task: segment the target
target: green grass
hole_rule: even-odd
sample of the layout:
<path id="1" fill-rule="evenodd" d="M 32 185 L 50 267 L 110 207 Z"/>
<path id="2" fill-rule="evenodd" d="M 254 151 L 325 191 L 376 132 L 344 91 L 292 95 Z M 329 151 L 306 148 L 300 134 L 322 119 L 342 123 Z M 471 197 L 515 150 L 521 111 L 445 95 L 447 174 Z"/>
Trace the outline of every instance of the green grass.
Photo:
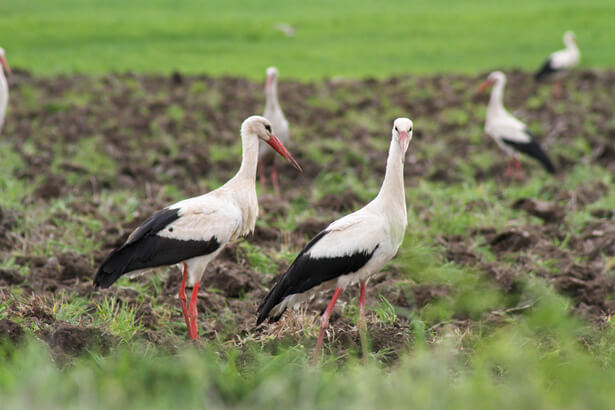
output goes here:
<path id="1" fill-rule="evenodd" d="M 527 316 L 489 334 L 463 334 L 446 331 L 438 344 L 429 349 L 417 341 L 425 332 L 418 322 L 415 333 L 416 344 L 393 369 L 385 371 L 374 362 L 366 366 L 351 360 L 341 367 L 330 361 L 318 369 L 310 367 L 302 347 L 285 348 L 272 355 L 255 347 L 242 354 L 233 347 L 211 344 L 202 349 L 186 346 L 173 355 L 138 344 L 119 348 L 103 359 L 95 350 L 62 369 L 51 362 L 48 351 L 37 343 L 30 343 L 18 349 L 6 346 L 0 350 L 0 391 L 3 395 L 3 407 L 14 409 L 39 408 L 55 409 L 140 408 L 159 409 L 172 408 L 319 408 L 514 409 L 570 409 L 611 408 L 615 370 L 611 365 L 615 357 L 612 346 L 614 340 L 613 329 L 603 333 L 598 343 L 601 347 L 591 355 L 575 341 L 580 337 L 595 338 L 597 334 L 569 318 L 565 303 L 549 289 L 538 287 L 539 302 Z"/>
<path id="2" fill-rule="evenodd" d="M 253 78 L 263 78 L 265 66 L 277 65 L 284 77 L 311 78 L 340 75 L 351 76 L 385 76 L 396 73 L 460 72 L 517 67 L 536 69 L 550 52 L 562 47 L 561 36 L 568 28 L 576 31 L 582 54 L 582 65 L 606 67 L 613 64 L 612 41 L 614 32 L 615 4 L 610 0 L 573 1 L 523 0 L 507 3 L 478 0 L 465 1 L 441 0 L 428 2 L 393 0 L 373 2 L 367 0 L 330 2 L 324 0 L 305 2 L 296 0 L 203 2 L 194 0 L 172 1 L 167 0 L 139 1 L 22 0 L 2 2 L 0 6 L 0 38 L 12 65 L 41 74 L 68 72 L 106 73 L 112 71 L 167 72 L 178 69 L 182 72 L 243 75 Z M 294 37 L 287 37 L 273 27 L 279 23 L 288 23 L 297 29 Z"/>
<path id="3" fill-rule="evenodd" d="M 572 409 L 613 407 L 615 371 L 615 320 L 600 316 L 600 326 L 573 312 L 579 301 L 552 287 L 549 275 L 560 275 L 560 261 L 538 249 L 549 245 L 573 255 L 582 268 L 591 268 L 578 248 L 594 222 L 608 228 L 612 222 L 592 216 L 592 211 L 615 209 L 612 171 L 591 158 L 594 147 L 580 134 L 562 133 L 548 150 L 556 158 L 563 154 L 574 160 L 554 179 L 525 159 L 527 178 L 521 182 L 498 178 L 504 169 L 492 168 L 505 160 L 494 144 L 488 145 L 482 130 L 484 104 L 460 93 L 460 102 L 416 115 L 416 135 L 407 158 L 408 229 L 404 243 L 379 284 L 375 278 L 368 288 L 370 355 L 367 365 L 360 363 L 355 343 L 358 293 L 356 287 L 345 290 L 325 346 L 322 367 L 309 366 L 317 330 L 317 307 L 303 315 L 313 320 L 296 332 L 254 330 L 254 311 L 263 294 L 250 291 L 231 297 L 215 286 L 201 286 L 199 325 L 202 344 L 185 342 L 186 329 L 176 296 L 178 282 L 168 281 L 165 270 L 134 280 L 123 277 L 106 293 L 91 290 L 90 279 L 108 246 L 161 206 L 220 185 L 235 171 L 240 147 L 238 141 L 219 137 L 219 123 L 239 123 L 220 107 L 227 95 L 221 81 L 186 80 L 186 99 L 178 85 L 168 85 L 168 95 L 180 96 L 171 102 L 162 90 L 151 96 L 139 76 L 78 79 L 60 94 L 38 77 L 14 88 L 6 142 L 0 144 L 0 211 L 17 217 L 13 225 L 0 220 L 0 242 L 4 233 L 14 246 L 0 249 L 0 270 L 13 270 L 27 279 L 23 284 L 0 286 L 0 317 L 22 324 L 27 336 L 21 345 L 0 344 L 0 408 L 318 408 L 515 409 L 521 408 Z M 327 197 L 352 193 L 361 204 L 372 199 L 380 187 L 389 136 L 390 118 L 400 109 L 391 107 L 398 91 L 409 92 L 408 101 L 443 101 L 444 87 L 435 87 L 431 77 L 403 77 L 398 85 L 379 84 L 382 104 L 364 109 L 354 105 L 372 94 L 354 85 L 337 87 L 324 81 L 313 82 L 314 96 L 287 103 L 294 111 L 292 152 L 323 171 L 301 184 L 290 184 L 295 175 L 283 171 L 283 202 L 273 201 L 270 189 L 258 193 L 262 205 L 257 228 L 278 232 L 266 241 L 252 235 L 236 244 L 237 260 L 224 260 L 223 264 L 239 263 L 242 271 L 257 273 L 257 289 L 265 290 L 279 271 L 290 264 L 310 234 L 296 231 L 304 224 L 319 228 L 348 211 L 315 205 Z M 539 230 L 547 228 L 539 219 L 511 206 L 516 200 L 527 197 L 556 202 L 569 208 L 564 223 L 550 227 L 562 236 L 541 235 L 540 247 L 497 253 L 480 230 L 487 227 L 498 233 L 510 226 Z M 563 107 L 583 132 L 608 136 L 609 122 L 602 113 L 614 106 L 610 88 L 580 89 Z M 38 293 L 35 261 L 51 263 L 66 252 L 79 256 L 87 274 L 69 280 L 70 286 Z M 48 339 L 58 327 L 69 325 L 94 332 L 110 345 L 97 346 L 95 337 L 81 354 L 59 356 Z M 132 163 L 156 169 L 146 182 L 121 186 L 122 158 L 114 155 L 113 137 L 121 136 L 133 150 Z M 73 141 L 63 141 L 55 122 L 89 101 L 94 103 L 87 120 L 99 122 L 91 133 L 84 132 Z M 146 130 L 130 128 L 114 103 L 97 97 L 103 90 L 112 93 L 127 89 L 136 107 L 146 107 L 133 115 L 148 118 Z M 71 188 L 57 198 L 43 199 L 32 193 L 46 184 L 42 172 L 68 177 Z M 546 128 L 557 117 L 541 110 L 550 95 L 541 88 L 528 109 L 537 129 Z M 464 265 L 449 258 L 446 243 L 460 237 L 479 260 Z M 517 274 L 513 290 L 507 289 L 485 269 L 485 263 Z M 606 186 L 592 203 L 581 204 L 569 199 L 598 184 Z M 43 158 L 48 151 L 54 154 L 49 168 L 30 169 L 28 158 Z M 420 305 L 416 289 L 443 289 L 442 293 Z M 168 120 L 197 122 L 187 130 L 167 131 Z M 456 90 L 474 82 L 473 78 L 442 80 Z M 603 258 L 606 273 L 614 271 L 615 259 L 606 249 Z M 166 108 L 156 113 L 147 113 L 150 100 L 163 101 Z M 194 116 L 201 112 L 221 111 L 224 121 Z M 511 85 L 508 96 L 525 99 L 529 92 Z M 430 178 L 433 170 L 449 170 L 452 180 Z M 189 162 L 195 158 L 211 164 L 194 172 Z M 450 149 L 464 142 L 468 154 L 453 156 Z M 320 109 L 337 115 L 312 115 L 310 109 Z M 300 321 L 302 312 L 285 315 L 285 319 Z M 379 347 L 385 337 L 402 342 Z M 102 182 L 91 188 L 92 177 Z M 111 115 L 99 121 L 106 109 Z"/>

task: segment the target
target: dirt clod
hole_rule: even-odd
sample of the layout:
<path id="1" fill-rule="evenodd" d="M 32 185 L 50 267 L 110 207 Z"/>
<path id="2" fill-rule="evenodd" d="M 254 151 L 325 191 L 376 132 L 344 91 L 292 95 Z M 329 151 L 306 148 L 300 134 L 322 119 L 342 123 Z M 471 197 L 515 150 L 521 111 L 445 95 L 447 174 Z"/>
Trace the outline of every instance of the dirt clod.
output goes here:
<path id="1" fill-rule="evenodd" d="M 62 357 L 66 355 L 73 356 L 81 355 L 86 349 L 101 350 L 107 350 L 111 345 L 111 338 L 103 333 L 100 329 L 87 327 L 83 327 L 59 322 L 48 337 L 48 342 L 52 350 L 56 356 Z"/>
<path id="2" fill-rule="evenodd" d="M 205 279 L 205 285 L 218 289 L 227 297 L 237 298 L 245 294 L 256 287 L 257 285 L 249 270 L 246 269 L 239 265 L 229 262 L 225 262 L 217 266 L 212 276 Z"/>
<path id="3" fill-rule="evenodd" d="M 512 228 L 508 228 L 497 234 L 489 242 L 495 252 L 516 252 L 520 250 L 528 248 L 533 243 L 533 239 L 531 233 L 521 228 L 516 227 Z"/>
<path id="4" fill-rule="evenodd" d="M 523 210 L 530 214 L 539 218 L 548 223 L 559 223 L 564 219 L 565 211 L 563 207 L 556 203 L 552 202 L 543 201 L 533 198 L 523 198 L 518 200 L 513 204 L 513 208 Z"/>
<path id="5" fill-rule="evenodd" d="M 0 319 L 0 342 L 4 339 L 8 339 L 13 343 L 18 343 L 22 340 L 25 335 L 25 332 L 22 327 L 18 324 L 10 320 L 5 318 L 6 319 Z"/>

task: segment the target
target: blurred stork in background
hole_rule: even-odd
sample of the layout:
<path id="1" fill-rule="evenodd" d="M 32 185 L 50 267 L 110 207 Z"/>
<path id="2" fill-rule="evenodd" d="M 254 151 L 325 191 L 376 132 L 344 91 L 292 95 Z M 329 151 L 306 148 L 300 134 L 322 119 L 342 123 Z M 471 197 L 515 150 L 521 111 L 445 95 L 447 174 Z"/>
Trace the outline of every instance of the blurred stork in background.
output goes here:
<path id="1" fill-rule="evenodd" d="M 277 88 L 278 70 L 274 67 L 269 67 L 266 71 L 267 76 L 265 90 L 266 103 L 264 113 L 264 117 L 270 121 L 281 143 L 287 145 L 290 140 L 289 124 L 284 115 L 278 101 Z M 259 149 L 259 173 L 261 186 L 264 192 L 266 181 L 266 174 L 265 165 L 271 165 L 271 178 L 276 198 L 280 199 L 277 171 L 276 166 L 276 159 L 273 151 L 266 143 L 261 143 Z"/>
<path id="2" fill-rule="evenodd" d="M 8 83 L 6 78 L 2 67 L 0 67 L 0 130 L 1 132 L 4 122 L 8 105 L 9 98 L 9 94 Z M 0 63 L 4 68 L 9 75 L 11 71 L 6 58 L 4 49 L 0 47 Z"/>
<path id="3" fill-rule="evenodd" d="M 370 277 L 380 271 L 396 254 L 403 240 L 407 222 L 407 215 L 403 172 L 405 155 L 412 137 L 413 123 L 409 118 L 399 118 L 394 121 L 384 180 L 378 195 L 363 208 L 333 222 L 311 240 L 300 252 L 287 271 L 270 291 L 258 309 L 257 326 L 269 317 L 270 323 L 279 320 L 287 308 L 291 308 L 321 292 L 335 288 L 334 294 L 320 321 L 320 330 L 314 354 L 314 364 L 317 363 L 325 331 L 328 327 L 330 315 L 341 292 L 349 285 L 360 282 L 359 319 L 358 323 L 364 360 L 367 360 L 367 347 L 365 309 L 366 284 Z"/>
<path id="4" fill-rule="evenodd" d="M 528 130 L 527 126 L 512 115 L 503 107 L 503 93 L 506 82 L 506 77 L 504 73 L 497 71 L 491 73 L 486 81 L 480 86 L 479 91 L 481 92 L 492 86 L 493 87 L 488 105 L 485 124 L 485 132 L 493 138 L 501 149 L 512 157 L 507 170 L 507 176 L 511 176 L 512 172 L 512 164 L 515 164 L 517 173 L 521 174 L 521 166 L 518 158 L 520 153 L 530 156 L 539 162 L 550 173 L 555 173 L 555 168 L 548 156 L 536 140 L 536 137 Z"/>
<path id="5" fill-rule="evenodd" d="M 554 52 L 550 56 L 543 64 L 540 69 L 536 72 L 535 77 L 536 81 L 540 81 L 548 77 L 554 77 L 553 90 L 554 98 L 561 98 L 562 94 L 562 86 L 561 81 L 565 73 L 578 64 L 580 57 L 580 53 L 576 41 L 576 37 L 572 31 L 566 31 L 563 37 L 563 41 L 566 47 L 565 49 Z"/>

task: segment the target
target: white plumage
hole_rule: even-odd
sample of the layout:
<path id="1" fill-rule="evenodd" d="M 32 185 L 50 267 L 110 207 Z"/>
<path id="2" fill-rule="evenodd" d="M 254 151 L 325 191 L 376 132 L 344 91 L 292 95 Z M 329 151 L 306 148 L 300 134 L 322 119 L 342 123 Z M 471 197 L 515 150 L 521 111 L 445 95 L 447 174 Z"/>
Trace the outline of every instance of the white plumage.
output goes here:
<path id="1" fill-rule="evenodd" d="M 403 165 L 405 154 L 412 136 L 412 121 L 406 118 L 398 118 L 394 123 L 384 181 L 378 195 L 363 208 L 332 223 L 312 239 L 300 253 L 287 271 L 273 288 L 259 307 L 257 324 L 261 323 L 269 316 L 271 321 L 277 321 L 287 308 L 294 307 L 319 292 L 335 288 L 336 292 L 321 320 L 321 329 L 315 354 L 315 359 L 321 346 L 324 330 L 328 325 L 328 318 L 340 292 L 349 285 L 359 282 L 361 286 L 360 311 L 359 326 L 364 329 L 365 321 L 365 292 L 367 280 L 374 274 L 379 272 L 396 254 L 402 242 L 407 224 L 407 217 L 403 173 Z"/>
<path id="2" fill-rule="evenodd" d="M 563 91 L 561 81 L 564 74 L 579 63 L 580 55 L 579 49 L 576 43 L 575 34 L 568 30 L 564 35 L 563 40 L 566 48 L 552 53 L 535 74 L 536 81 L 540 81 L 545 78 L 552 77 L 556 80 L 553 83 L 553 94 L 555 98 L 561 98 Z"/>
<path id="3" fill-rule="evenodd" d="M 580 52 L 576 43 L 576 39 L 574 33 L 568 30 L 563 37 L 563 41 L 565 45 L 564 49 L 552 53 L 536 75 L 536 79 L 539 79 L 547 75 L 568 70 L 572 68 L 578 64 L 580 57 Z"/>
<path id="4" fill-rule="evenodd" d="M 520 121 L 508 112 L 503 105 L 503 93 L 506 82 L 506 77 L 504 73 L 497 71 L 490 74 L 488 78 L 481 86 L 481 90 L 486 90 L 489 86 L 493 86 L 487 110 L 485 124 L 485 132 L 492 137 L 501 149 L 506 152 L 517 165 L 517 168 L 520 170 L 518 159 L 519 154 L 522 153 L 534 158 L 542 164 L 548 172 L 552 173 L 556 170 L 548 157 L 530 132 L 525 124 Z M 508 172 L 510 175 L 510 163 Z"/>
<path id="5" fill-rule="evenodd" d="M 8 83 L 6 78 L 2 67 L 0 67 L 0 131 L 2 130 L 8 106 L 9 98 L 9 92 Z M 5 50 L 0 47 L 0 63 L 8 73 L 10 73 L 10 69 L 5 56 Z"/>
<path id="6" fill-rule="evenodd" d="M 268 119 L 276 131 L 276 135 L 281 142 L 285 145 L 289 144 L 290 138 L 289 123 L 285 117 L 278 100 L 277 88 L 278 72 L 275 67 L 269 67 L 266 72 L 267 76 L 265 88 L 265 92 L 266 102 L 263 116 Z M 266 143 L 261 143 L 259 147 L 259 170 L 261 186 L 265 189 L 266 178 L 265 165 L 271 165 L 271 177 L 276 197 L 279 199 L 279 190 L 275 156 L 273 151 Z"/>
<path id="7" fill-rule="evenodd" d="M 265 118 L 258 116 L 251 116 L 242 123 L 241 133 L 243 150 L 241 166 L 237 174 L 221 187 L 209 193 L 178 202 L 163 209 L 149 218 L 131 234 L 126 243 L 112 252 L 102 264 L 98 271 L 94 280 L 95 286 L 105 288 L 110 286 L 122 275 L 129 273 L 141 273 L 154 267 L 178 264 L 183 266 L 183 275 L 179 296 L 186 321 L 190 338 L 197 338 L 198 334 L 196 323 L 196 302 L 199 283 L 209 262 L 216 257 L 228 242 L 253 231 L 258 213 L 258 204 L 255 186 L 259 139 L 265 141 L 299 170 L 299 166 L 282 144 L 273 134 L 271 123 Z M 186 283 L 193 288 L 189 314 L 186 304 L 185 288 Z"/>

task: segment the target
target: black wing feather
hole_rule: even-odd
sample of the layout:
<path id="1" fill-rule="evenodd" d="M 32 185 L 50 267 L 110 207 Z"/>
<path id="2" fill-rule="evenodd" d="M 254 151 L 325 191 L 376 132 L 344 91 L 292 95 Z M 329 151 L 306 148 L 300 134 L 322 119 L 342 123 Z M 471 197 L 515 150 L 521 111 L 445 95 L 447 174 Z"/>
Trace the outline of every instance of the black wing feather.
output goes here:
<path id="1" fill-rule="evenodd" d="M 530 137 L 530 141 L 527 143 L 521 143 L 514 141 L 509 140 L 504 137 L 501 138 L 502 142 L 518 151 L 531 157 L 540 162 L 543 167 L 551 174 L 555 173 L 555 167 L 546 153 L 538 143 L 535 138 L 537 138 L 527 129 L 523 131 Z"/>
<path id="2" fill-rule="evenodd" d="M 101 265 L 94 279 L 94 286 L 106 288 L 112 285 L 119 277 L 128 272 L 144 269 L 175 264 L 194 257 L 208 254 L 219 248 L 220 244 L 214 236 L 208 241 L 174 239 L 157 235 L 162 230 L 179 218 L 179 210 L 165 208 L 147 219 L 129 238 L 123 245 L 111 252 Z"/>
<path id="3" fill-rule="evenodd" d="M 539 81 L 554 73 L 558 71 L 558 70 L 552 67 L 551 63 L 551 59 L 549 58 L 541 67 L 535 74 L 535 81 Z"/>
<path id="4" fill-rule="evenodd" d="M 302 293 L 334 278 L 356 272 L 366 264 L 371 258 L 378 247 L 378 244 L 372 251 L 362 251 L 354 254 L 337 257 L 319 258 L 314 258 L 306 254 L 311 248 L 330 231 L 324 230 L 315 236 L 302 250 L 287 271 L 272 289 L 258 308 L 258 314 L 257 325 L 263 322 L 268 316 L 272 309 L 290 295 Z M 279 320 L 281 314 L 268 320 L 272 322 Z"/>

